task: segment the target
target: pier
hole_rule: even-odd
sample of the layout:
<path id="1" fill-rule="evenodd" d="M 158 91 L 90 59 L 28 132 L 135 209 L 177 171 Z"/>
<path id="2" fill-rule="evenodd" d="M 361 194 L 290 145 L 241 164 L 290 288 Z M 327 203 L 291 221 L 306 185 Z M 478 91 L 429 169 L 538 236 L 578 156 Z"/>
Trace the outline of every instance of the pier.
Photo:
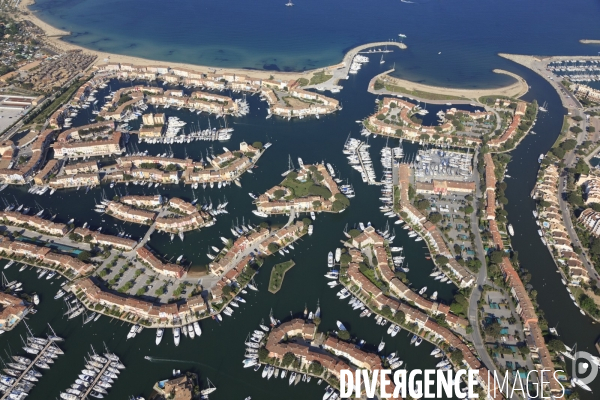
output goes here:
<path id="1" fill-rule="evenodd" d="M 375 185 L 379 183 L 375 181 L 369 176 L 369 175 L 365 166 L 363 159 L 362 159 L 360 151 L 364 144 L 365 143 L 362 143 L 357 147 L 356 152 L 357 155 L 362 168 L 363 172 L 367 179 L 367 183 L 370 185 Z"/>
<path id="2" fill-rule="evenodd" d="M 101 378 L 108 368 L 110 366 L 111 360 L 107 360 L 107 362 L 96 376 L 89 386 L 86 390 L 81 397 L 82 399 L 86 399 L 94 389 L 96 385 L 101 379 Z"/>
<path id="3" fill-rule="evenodd" d="M 48 342 L 27 367 L 15 381 L 13 385 L 6 389 L 0 400 L 8 399 L 12 391 L 20 384 L 23 379 L 39 360 L 42 357 L 46 354 L 47 350 L 55 344 L 55 342 L 49 339 Z M 33 385 L 36 383 L 26 380 L 29 384 Z"/>

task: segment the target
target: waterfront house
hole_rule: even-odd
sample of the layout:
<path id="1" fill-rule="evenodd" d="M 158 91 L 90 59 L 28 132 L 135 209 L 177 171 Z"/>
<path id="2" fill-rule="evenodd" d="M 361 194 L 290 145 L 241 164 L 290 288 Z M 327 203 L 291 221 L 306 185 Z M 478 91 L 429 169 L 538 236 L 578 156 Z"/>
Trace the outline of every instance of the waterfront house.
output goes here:
<path id="1" fill-rule="evenodd" d="M 104 234 L 99 232 L 90 230 L 86 228 L 75 228 L 73 233 L 80 236 L 82 240 L 86 239 L 90 239 L 90 243 L 97 244 L 101 246 L 109 246 L 118 249 L 129 251 L 133 250 L 137 244 L 137 241 L 131 239 L 123 238 L 111 235 Z"/>
<path id="2" fill-rule="evenodd" d="M 148 225 L 152 223 L 156 217 L 156 213 L 149 211 L 137 209 L 123 204 L 110 201 L 106 208 L 106 213 L 116 218 L 124 221 Z"/>
<path id="3" fill-rule="evenodd" d="M 27 307 L 22 299 L 7 293 L 0 292 L 0 330 L 6 331 L 10 330 L 22 320 L 26 314 Z"/>
<path id="4" fill-rule="evenodd" d="M 174 264 L 168 263 L 164 263 L 159 259 L 148 249 L 144 247 L 141 247 L 137 249 L 136 253 L 138 260 L 156 272 L 162 275 L 168 276 L 173 278 L 178 279 L 182 278 L 185 274 L 185 270 L 182 266 Z"/>
<path id="5" fill-rule="evenodd" d="M 5 225 L 21 226 L 27 229 L 46 234 L 63 237 L 69 230 L 65 224 L 60 223 L 56 223 L 34 215 L 25 215 L 19 212 L 9 211 L 0 211 L 0 219 Z"/>

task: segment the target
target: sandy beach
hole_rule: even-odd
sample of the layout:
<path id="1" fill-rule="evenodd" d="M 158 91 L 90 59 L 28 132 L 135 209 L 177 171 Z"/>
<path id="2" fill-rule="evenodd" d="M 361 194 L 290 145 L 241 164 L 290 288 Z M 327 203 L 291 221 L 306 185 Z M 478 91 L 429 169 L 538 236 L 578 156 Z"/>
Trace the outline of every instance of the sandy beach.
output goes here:
<path id="1" fill-rule="evenodd" d="M 328 72 L 340 68 L 344 62 L 348 66 L 353 57 L 360 51 L 372 47 L 395 46 L 401 49 L 406 49 L 406 45 L 398 42 L 380 42 L 370 43 L 355 47 L 346 53 L 342 60 L 338 64 L 302 72 L 291 72 L 269 71 L 239 68 L 218 68 L 192 64 L 147 59 L 138 57 L 103 52 L 94 50 L 71 44 L 62 40 L 61 37 L 70 35 L 70 32 L 65 31 L 58 29 L 43 21 L 33 12 L 28 7 L 35 4 L 35 0 L 21 0 L 19 5 L 20 15 L 15 15 L 16 19 L 25 20 L 29 21 L 37 26 L 45 32 L 47 43 L 59 51 L 80 50 L 96 55 L 98 57 L 95 64 L 102 64 L 107 62 L 118 63 L 130 63 L 136 65 L 167 65 L 171 67 L 176 67 L 185 68 L 205 73 L 231 73 L 243 75 L 247 74 L 262 79 L 269 79 L 272 75 L 274 79 L 283 80 L 295 80 L 301 78 L 309 79 L 314 73 L 323 71 Z"/>
<path id="2" fill-rule="evenodd" d="M 391 77 L 385 73 L 380 75 L 376 78 L 385 76 L 386 81 L 394 85 L 402 87 L 410 91 L 417 91 L 437 94 L 447 96 L 453 96 L 476 100 L 483 96 L 490 96 L 494 95 L 499 96 L 515 97 L 517 98 L 523 96 L 528 90 L 528 84 L 523 78 L 516 74 L 500 69 L 494 69 L 493 73 L 504 74 L 513 77 L 516 81 L 512 84 L 502 87 L 487 89 L 468 89 L 441 87 L 433 86 L 417 83 L 402 79 Z"/>
<path id="3" fill-rule="evenodd" d="M 561 99 L 562 104 L 566 108 L 578 108 L 581 106 L 577 100 L 575 100 L 573 96 L 566 96 L 567 91 L 557 79 L 551 79 L 552 77 L 548 72 L 546 68 L 548 64 L 553 61 L 561 61 L 570 60 L 575 58 L 579 59 L 594 60 L 600 60 L 600 57 L 596 56 L 544 56 L 520 55 L 500 53 L 500 56 L 522 65 L 532 70 L 543 78 L 555 88 Z"/>

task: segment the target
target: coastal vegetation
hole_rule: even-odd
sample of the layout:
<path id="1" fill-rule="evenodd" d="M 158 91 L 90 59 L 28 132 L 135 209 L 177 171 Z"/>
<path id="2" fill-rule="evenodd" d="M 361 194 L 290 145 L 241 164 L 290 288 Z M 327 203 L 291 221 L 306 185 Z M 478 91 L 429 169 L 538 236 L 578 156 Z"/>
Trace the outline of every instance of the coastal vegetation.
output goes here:
<path id="1" fill-rule="evenodd" d="M 39 109 L 39 112 L 32 112 L 27 115 L 27 117 L 22 120 L 26 123 L 32 122 L 34 124 L 43 124 L 50 116 L 53 113 L 62 105 L 66 103 L 72 96 L 89 78 L 84 78 L 77 80 L 67 88 L 53 101 L 48 105 Z"/>
<path id="2" fill-rule="evenodd" d="M 316 85 L 320 84 L 329 80 L 334 76 L 326 74 L 324 71 L 318 71 L 320 72 L 316 72 L 311 78 L 310 81 L 310 85 Z"/>
<path id="3" fill-rule="evenodd" d="M 275 265 L 274 265 L 271 272 L 269 283 L 269 292 L 275 294 L 281 289 L 286 272 L 294 266 L 295 264 L 293 260 L 289 260 Z"/>
<path id="4" fill-rule="evenodd" d="M 402 93 L 407 95 L 429 100 L 466 100 L 466 98 L 462 97 L 447 95 L 433 93 L 417 90 L 410 90 L 406 88 L 381 81 L 377 80 L 374 85 L 374 90 L 379 90 L 384 88 L 388 91 L 395 93 Z"/>

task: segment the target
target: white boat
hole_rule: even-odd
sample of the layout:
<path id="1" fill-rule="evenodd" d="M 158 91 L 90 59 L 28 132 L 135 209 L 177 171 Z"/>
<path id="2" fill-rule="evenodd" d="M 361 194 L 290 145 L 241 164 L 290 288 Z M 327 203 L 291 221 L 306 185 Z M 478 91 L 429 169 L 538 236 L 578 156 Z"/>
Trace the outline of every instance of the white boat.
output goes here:
<path id="1" fill-rule="evenodd" d="M 323 400 L 327 400 L 333 395 L 334 391 L 334 389 L 330 386 L 328 386 L 322 398 Z"/>
<path id="2" fill-rule="evenodd" d="M 164 329 L 162 328 L 158 328 L 156 334 L 156 339 L 155 341 L 156 345 L 159 345 L 162 340 L 163 335 L 164 331 Z"/>
<path id="3" fill-rule="evenodd" d="M 347 330 L 341 321 L 338 320 L 337 322 L 336 320 L 336 324 L 339 329 L 343 331 L 346 331 Z"/>
<path id="4" fill-rule="evenodd" d="M 132 325 L 130 329 L 130 330 L 127 335 L 127 339 L 134 338 L 136 336 L 137 330 L 137 325 Z"/>
<path id="5" fill-rule="evenodd" d="M 512 224 L 508 224 L 507 228 L 510 235 L 513 236 L 514 236 L 514 230 L 512 226 Z"/>
<path id="6" fill-rule="evenodd" d="M 174 329 L 173 327 L 173 333 L 175 346 L 178 346 L 180 342 L 180 329 L 179 327 L 175 327 Z"/>
<path id="7" fill-rule="evenodd" d="M 192 324 L 192 325 L 196 335 L 199 336 L 202 334 L 201 328 L 198 322 L 197 321 Z"/>
<path id="8" fill-rule="evenodd" d="M 378 352 L 380 352 L 384 349 L 385 345 L 385 342 L 383 340 L 382 338 L 382 340 L 378 346 Z"/>
<path id="9" fill-rule="evenodd" d="M 312 220 L 315 220 L 316 218 L 315 214 L 312 210 L 310 213 L 310 215 Z"/>
<path id="10" fill-rule="evenodd" d="M 328 267 L 330 267 L 330 268 L 334 266 L 334 256 L 332 252 L 329 252 L 328 255 Z"/>
<path id="11" fill-rule="evenodd" d="M 34 294 L 33 299 L 33 303 L 36 305 L 38 305 L 40 301 L 39 300 L 39 296 L 36 294 Z"/>
<path id="12" fill-rule="evenodd" d="M 208 388 L 207 389 L 203 389 L 200 393 L 205 396 L 215 391 L 217 389 L 207 377 Z"/>
<path id="13" fill-rule="evenodd" d="M 587 391 L 592 391 L 590 387 L 578 378 L 575 377 L 571 379 L 571 382 L 574 387 L 575 386 L 579 387 Z"/>
<path id="14" fill-rule="evenodd" d="M 252 210 L 253 211 L 251 212 L 257 216 L 264 218 L 266 218 L 269 216 L 266 213 L 258 211 L 259 210 Z"/>
<path id="15" fill-rule="evenodd" d="M 418 295 L 423 295 L 426 291 L 427 290 L 427 286 L 423 287 L 422 289 L 420 289 L 418 293 L 420 294 Z"/>
<path id="16" fill-rule="evenodd" d="M 335 259 L 336 263 L 339 263 L 340 262 L 341 254 L 341 248 L 337 248 L 335 254 Z"/>

